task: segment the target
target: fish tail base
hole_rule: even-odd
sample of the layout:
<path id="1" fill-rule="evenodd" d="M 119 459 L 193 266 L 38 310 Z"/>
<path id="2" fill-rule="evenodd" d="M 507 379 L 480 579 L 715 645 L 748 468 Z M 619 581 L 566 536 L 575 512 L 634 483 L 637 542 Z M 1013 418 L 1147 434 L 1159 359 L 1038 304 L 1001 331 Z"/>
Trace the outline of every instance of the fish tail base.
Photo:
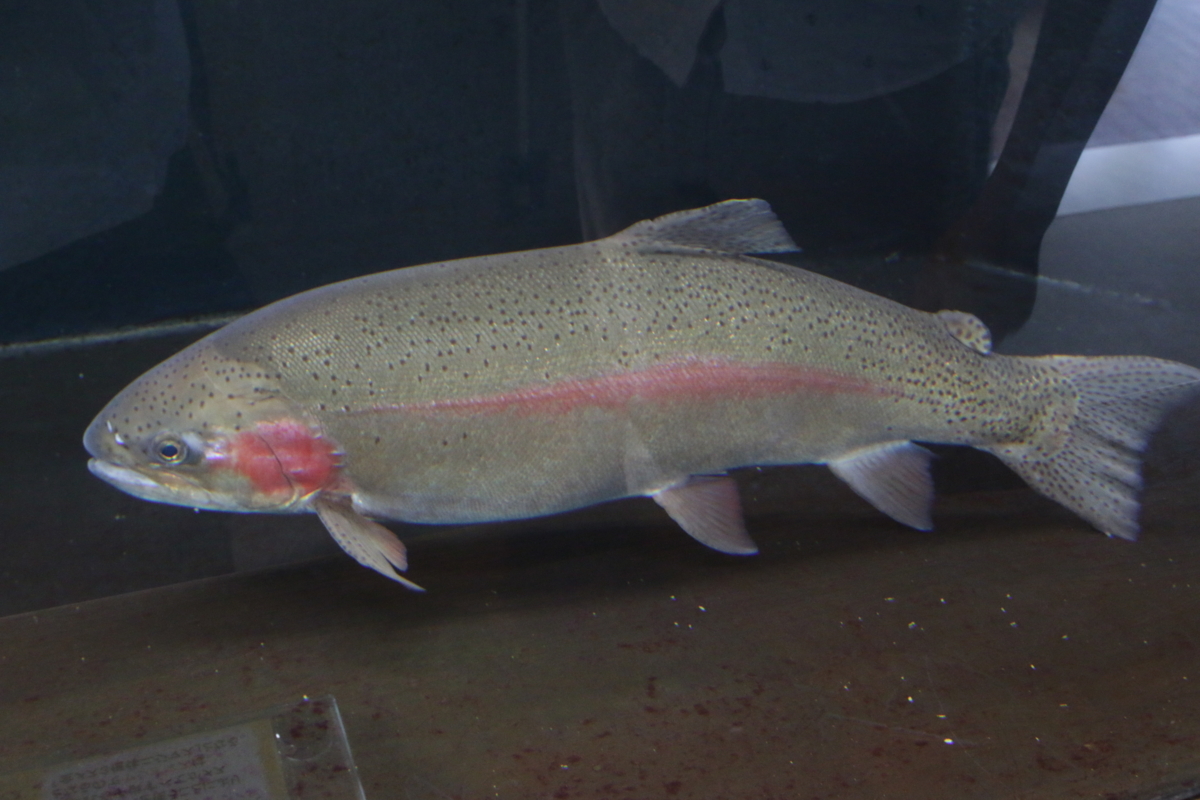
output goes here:
<path id="1" fill-rule="evenodd" d="M 1131 540 L 1138 538 L 1139 495 L 1142 485 L 1140 456 L 1163 417 L 1171 408 L 1200 391 L 1200 370 L 1176 362 L 1146 357 L 1088 357 L 1048 356 L 1037 359 L 1055 370 L 1074 392 L 1074 404 L 1050 411 L 1034 441 L 980 447 L 998 456 L 1035 490 L 1064 505 L 1108 535 Z"/>

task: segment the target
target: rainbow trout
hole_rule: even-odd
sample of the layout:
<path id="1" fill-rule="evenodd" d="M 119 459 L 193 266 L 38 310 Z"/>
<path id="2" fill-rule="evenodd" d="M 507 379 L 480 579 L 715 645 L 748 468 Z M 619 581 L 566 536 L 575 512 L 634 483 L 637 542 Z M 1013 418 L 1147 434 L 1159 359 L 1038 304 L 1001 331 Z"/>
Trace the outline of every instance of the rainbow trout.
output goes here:
<path id="1" fill-rule="evenodd" d="M 1165 411 L 1200 387 L 1200 371 L 1179 363 L 1143 357 L 1009 357 L 992 353 L 987 327 L 966 312 L 921 312 L 816 274 L 746 255 L 797 249 L 764 200 L 735 200 L 645 221 L 597 242 L 398 269 L 336 283 L 276 302 L 213 333 L 146 373 L 106 405 L 85 434 L 91 472 L 120 489 L 150 501 L 233 512 L 315 512 L 340 546 L 361 563 L 407 586 L 405 547 L 378 519 L 443 524 L 529 518 L 629 496 L 652 496 L 685 531 L 711 548 L 734 554 L 754 553 L 729 469 L 752 465 L 824 463 L 869 503 L 906 526 L 931 528 L 930 453 L 913 441 L 961 444 L 994 453 L 1033 487 L 1111 535 L 1133 540 L 1137 533 L 1140 454 Z"/>

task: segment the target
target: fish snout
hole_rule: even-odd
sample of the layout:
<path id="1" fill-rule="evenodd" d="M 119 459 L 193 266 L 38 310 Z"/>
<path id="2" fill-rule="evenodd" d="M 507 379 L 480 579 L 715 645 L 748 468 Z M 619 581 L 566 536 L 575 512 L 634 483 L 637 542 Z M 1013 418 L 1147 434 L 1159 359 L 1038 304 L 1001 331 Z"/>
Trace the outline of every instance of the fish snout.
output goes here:
<path id="1" fill-rule="evenodd" d="M 100 417 L 97 417 L 87 428 L 83 437 L 83 444 L 88 453 L 94 458 L 105 458 L 110 445 L 112 435 L 107 431 Z"/>
<path id="2" fill-rule="evenodd" d="M 121 455 L 126 449 L 126 443 L 120 434 L 113 426 L 110 420 L 102 413 L 93 420 L 86 430 L 83 439 L 83 444 L 88 453 L 95 459 L 106 461 L 124 461 Z"/>

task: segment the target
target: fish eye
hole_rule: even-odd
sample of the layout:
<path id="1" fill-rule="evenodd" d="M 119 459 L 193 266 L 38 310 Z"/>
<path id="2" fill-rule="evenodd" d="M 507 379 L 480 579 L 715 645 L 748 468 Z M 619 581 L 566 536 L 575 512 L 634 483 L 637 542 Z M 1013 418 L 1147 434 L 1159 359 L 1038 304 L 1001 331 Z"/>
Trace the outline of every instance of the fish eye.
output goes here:
<path id="1" fill-rule="evenodd" d="M 152 446 L 153 455 L 161 462 L 170 465 L 177 465 L 185 462 L 188 457 L 188 448 L 186 443 L 180 439 L 169 436 L 158 439 Z"/>

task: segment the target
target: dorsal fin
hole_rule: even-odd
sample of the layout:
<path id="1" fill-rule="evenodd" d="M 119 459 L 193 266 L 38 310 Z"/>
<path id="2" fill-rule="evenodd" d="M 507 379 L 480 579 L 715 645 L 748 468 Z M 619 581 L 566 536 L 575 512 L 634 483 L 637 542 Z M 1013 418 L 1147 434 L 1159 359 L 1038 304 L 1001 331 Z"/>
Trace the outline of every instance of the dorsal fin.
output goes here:
<path id="1" fill-rule="evenodd" d="M 732 254 L 791 252 L 799 250 L 766 201 L 759 199 L 727 200 L 701 208 L 677 212 L 637 223 L 613 235 L 609 240 L 633 246 L 641 253 L 718 252 Z"/>
<path id="2" fill-rule="evenodd" d="M 970 313 L 958 311 L 944 310 L 936 313 L 943 322 L 951 335 L 966 346 L 983 354 L 989 354 L 992 349 L 992 340 L 990 332 L 986 325 L 979 319 Z"/>

